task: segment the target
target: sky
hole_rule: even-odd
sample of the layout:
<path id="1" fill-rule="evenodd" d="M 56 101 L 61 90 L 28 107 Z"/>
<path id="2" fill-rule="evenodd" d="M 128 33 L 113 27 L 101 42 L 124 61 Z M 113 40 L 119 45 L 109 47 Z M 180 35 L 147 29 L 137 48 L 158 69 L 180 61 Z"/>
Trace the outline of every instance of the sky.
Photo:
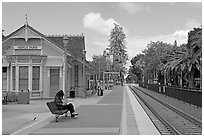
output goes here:
<path id="1" fill-rule="evenodd" d="M 25 24 L 27 15 L 28 24 L 45 35 L 58 35 L 62 34 L 75 35 L 80 35 L 83 33 L 85 37 L 87 56 L 86 54 L 87 60 L 91 61 L 93 55 L 97 55 L 102 54 L 109 44 L 110 33 L 113 28 L 115 23 L 119 24 L 123 28 L 126 35 L 126 44 L 129 61 L 127 65 L 128 67 L 130 64 L 130 60 L 145 49 L 150 41 L 162 41 L 168 43 L 172 43 L 176 40 L 179 45 L 187 42 L 187 33 L 195 27 L 200 27 L 202 24 L 202 2 L 183 2 L 133 2 L 80 2 L 52 2 L 2 2 L 2 30 L 4 30 L 4 35 L 8 35 Z"/>

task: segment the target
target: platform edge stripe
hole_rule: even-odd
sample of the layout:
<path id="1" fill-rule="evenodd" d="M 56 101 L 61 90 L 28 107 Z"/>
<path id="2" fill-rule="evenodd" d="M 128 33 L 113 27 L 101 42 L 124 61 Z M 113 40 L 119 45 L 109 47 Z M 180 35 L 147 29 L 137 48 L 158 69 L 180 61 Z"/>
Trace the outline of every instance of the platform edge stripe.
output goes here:
<path id="1" fill-rule="evenodd" d="M 139 103 L 130 90 L 128 86 L 126 86 L 128 93 L 127 91 L 130 101 L 130 102 L 132 106 L 133 111 L 135 118 L 135 120 L 138 126 L 138 129 L 140 133 L 140 135 L 160 135 L 159 131 L 156 128 L 153 124 L 152 121 L 151 121 L 146 113 L 140 105 Z M 137 113 L 140 113 L 138 112 L 145 114 L 142 116 L 146 118 L 144 119 L 143 119 L 145 121 L 142 121 L 142 120 Z M 134 105 L 134 104 L 138 104 L 139 105 Z M 133 107 L 134 106 L 136 107 Z"/>
<path id="2" fill-rule="evenodd" d="M 123 100 L 122 107 L 121 118 L 120 131 L 120 135 L 127 135 L 127 126 L 126 111 L 126 95 L 125 88 L 123 88 Z"/>

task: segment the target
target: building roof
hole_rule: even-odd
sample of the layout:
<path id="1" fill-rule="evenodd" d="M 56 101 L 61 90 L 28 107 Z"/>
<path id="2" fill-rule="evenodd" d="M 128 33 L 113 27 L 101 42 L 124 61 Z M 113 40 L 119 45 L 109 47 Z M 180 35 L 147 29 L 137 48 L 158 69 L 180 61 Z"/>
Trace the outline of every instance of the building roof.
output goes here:
<path id="1" fill-rule="evenodd" d="M 84 49 L 85 51 L 85 43 L 83 34 L 81 35 L 71 35 L 67 36 L 69 38 L 68 49 L 72 54 L 76 57 L 82 58 L 82 53 Z M 64 47 L 63 40 L 63 39 L 65 36 L 66 35 L 49 35 L 47 36 L 46 36 L 49 40 L 54 41 L 52 42 L 62 47 Z"/>
<path id="2" fill-rule="evenodd" d="M 66 36 L 64 35 L 51 35 L 47 36 L 41 33 L 40 32 L 29 25 L 27 24 L 25 24 L 10 34 L 6 36 L 2 37 L 2 41 L 4 42 L 9 39 L 18 32 L 26 27 L 27 27 L 31 30 L 36 33 L 43 38 L 52 43 L 56 46 L 63 50 L 66 50 L 64 49 L 63 38 Z M 77 57 L 81 59 L 82 58 L 81 54 L 82 56 L 82 51 L 85 50 L 85 43 L 83 34 L 81 35 L 71 35 L 67 37 L 70 39 L 68 46 L 69 45 L 68 51 L 72 56 Z"/>
<path id="3" fill-rule="evenodd" d="M 6 41 L 8 39 L 19 31 L 25 27 L 25 24 L 13 32 L 6 36 L 5 35 L 3 40 L 2 38 L 2 42 Z"/>
<path id="4" fill-rule="evenodd" d="M 68 52 L 71 56 L 76 58 L 79 62 L 83 62 L 82 59 L 82 53 L 84 49 L 85 51 L 85 39 L 83 33 L 80 35 L 66 35 L 69 39 L 68 48 Z M 37 30 L 32 27 L 27 23 L 25 24 L 10 34 L 6 36 L 2 36 L 2 42 L 4 42 L 9 39 L 17 33 L 23 29 L 27 27 L 28 28 L 46 40 L 50 42 L 64 51 L 65 50 L 63 42 L 63 37 L 64 39 L 65 35 L 47 35 L 47 36 L 41 33 Z M 85 62 L 86 65 L 89 66 L 89 63 Z"/>

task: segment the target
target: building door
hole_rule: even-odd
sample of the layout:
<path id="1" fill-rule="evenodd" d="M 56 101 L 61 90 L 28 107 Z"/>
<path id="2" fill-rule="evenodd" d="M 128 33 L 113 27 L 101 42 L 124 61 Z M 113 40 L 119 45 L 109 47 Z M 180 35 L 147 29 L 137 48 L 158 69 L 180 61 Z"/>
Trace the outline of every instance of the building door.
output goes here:
<path id="1" fill-rule="evenodd" d="M 29 81 L 29 76 L 28 71 L 29 73 L 28 68 L 28 66 L 19 66 L 19 90 L 22 91 L 26 91 L 30 88 L 28 88 L 29 86 L 28 83 L 29 83 L 28 79 Z"/>
<path id="2" fill-rule="evenodd" d="M 59 75 L 60 71 L 59 68 L 50 68 L 50 97 L 55 97 L 55 95 L 59 90 Z"/>
<path id="3" fill-rule="evenodd" d="M 8 91 L 7 90 L 7 67 L 2 67 L 2 90 Z"/>

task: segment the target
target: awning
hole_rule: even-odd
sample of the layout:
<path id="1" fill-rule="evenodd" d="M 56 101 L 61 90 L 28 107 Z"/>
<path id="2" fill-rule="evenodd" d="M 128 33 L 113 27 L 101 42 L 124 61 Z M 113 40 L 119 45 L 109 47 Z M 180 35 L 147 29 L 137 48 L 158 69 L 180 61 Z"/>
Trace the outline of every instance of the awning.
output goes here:
<path id="1" fill-rule="evenodd" d="M 62 67 L 64 63 L 62 59 L 57 59 L 59 60 L 53 59 L 51 60 L 47 60 L 46 65 L 44 66 L 51 67 Z M 69 68 L 73 67 L 68 63 L 67 62 L 68 68 Z"/>
<path id="2" fill-rule="evenodd" d="M 50 60 L 48 59 L 45 66 L 54 66 L 52 67 L 57 66 L 55 67 L 59 66 L 63 66 L 63 60 L 53 60 L 55 59 Z"/>
<path id="3" fill-rule="evenodd" d="M 89 67 L 88 63 L 87 62 L 83 63 L 85 62 L 81 59 L 79 58 L 76 58 L 77 61 L 83 64 L 88 67 Z"/>

